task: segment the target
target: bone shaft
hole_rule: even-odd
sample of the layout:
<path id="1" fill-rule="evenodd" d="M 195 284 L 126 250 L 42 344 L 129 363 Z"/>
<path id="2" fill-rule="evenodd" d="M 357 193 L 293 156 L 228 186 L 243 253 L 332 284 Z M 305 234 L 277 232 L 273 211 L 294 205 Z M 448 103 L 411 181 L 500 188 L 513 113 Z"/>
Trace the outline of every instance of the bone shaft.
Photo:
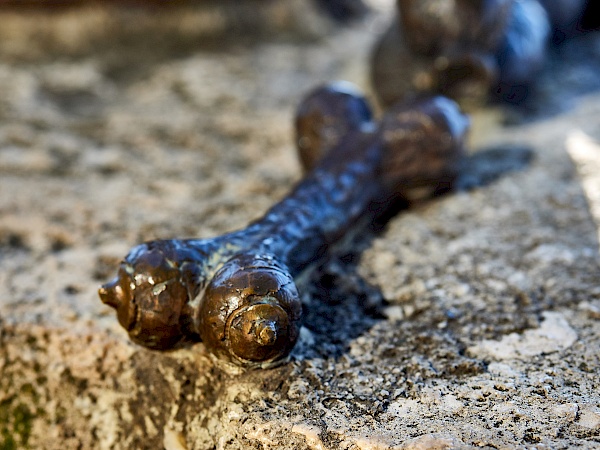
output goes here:
<path id="1" fill-rule="evenodd" d="M 260 246 L 267 252 L 271 253 L 287 265 L 294 275 L 308 265 L 316 261 L 325 254 L 329 245 L 339 239 L 345 232 L 362 214 L 370 202 L 382 196 L 383 188 L 377 181 L 376 174 L 380 164 L 382 152 L 376 140 L 366 141 L 365 136 L 355 133 L 343 141 L 326 156 L 296 187 L 288 196 L 269 210 L 260 220 L 249 227 L 248 231 L 264 237 Z"/>
<path id="2" fill-rule="evenodd" d="M 239 253 L 269 254 L 287 266 L 293 276 L 326 254 L 328 247 L 343 236 L 347 231 L 366 211 L 371 202 L 385 200 L 391 195 L 421 184 L 437 184 L 436 180 L 447 179 L 460 155 L 461 143 L 469 123 L 452 101 L 441 98 L 431 98 L 416 105 L 390 110 L 383 119 L 379 128 L 371 131 L 356 131 L 348 133 L 337 145 L 328 150 L 319 162 L 287 196 L 274 206 L 260 219 L 242 230 L 208 241 L 189 241 L 194 247 L 208 245 L 214 250 L 206 252 L 204 273 L 212 272 L 233 255 Z"/>

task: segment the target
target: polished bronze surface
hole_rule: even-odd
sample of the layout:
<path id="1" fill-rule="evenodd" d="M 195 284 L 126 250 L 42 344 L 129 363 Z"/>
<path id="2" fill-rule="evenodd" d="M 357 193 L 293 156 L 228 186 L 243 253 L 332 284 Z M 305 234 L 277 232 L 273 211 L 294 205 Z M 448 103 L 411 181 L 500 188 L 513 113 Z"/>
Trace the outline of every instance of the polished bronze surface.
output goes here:
<path id="1" fill-rule="evenodd" d="M 432 188 L 448 186 L 456 171 L 468 122 L 455 103 L 443 97 L 434 97 L 396 106 L 388 111 L 378 123 L 372 121 L 368 105 L 357 89 L 346 84 L 331 84 L 313 91 L 298 108 L 297 133 L 300 156 L 307 166 L 307 174 L 288 195 L 247 228 L 212 239 L 162 240 L 144 243 L 134 248 L 121 264 L 116 278 L 100 288 L 99 295 L 103 302 L 116 309 L 119 321 L 135 342 L 156 349 L 169 349 L 183 341 L 201 341 L 216 355 L 240 365 L 265 367 L 284 360 L 294 346 L 299 335 L 302 308 L 294 278 L 309 265 L 322 259 L 330 245 L 340 238 L 365 212 L 370 202 L 386 200 L 411 187 L 426 185 Z"/>

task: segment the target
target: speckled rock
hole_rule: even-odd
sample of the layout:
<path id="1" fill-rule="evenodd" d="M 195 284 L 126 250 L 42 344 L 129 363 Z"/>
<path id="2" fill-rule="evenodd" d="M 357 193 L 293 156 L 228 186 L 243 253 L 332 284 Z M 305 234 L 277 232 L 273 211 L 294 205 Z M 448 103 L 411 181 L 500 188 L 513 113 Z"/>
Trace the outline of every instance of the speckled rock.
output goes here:
<path id="1" fill-rule="evenodd" d="M 301 175 L 291 139 L 293 109 L 305 92 L 321 81 L 345 78 L 366 88 L 368 54 L 393 5 L 373 2 L 374 12 L 361 22 L 342 29 L 326 24 L 310 33 L 290 32 L 240 42 L 182 39 L 170 28 L 164 47 L 143 48 L 135 36 L 109 29 L 106 46 L 88 46 L 85 36 L 102 36 L 102 28 L 61 28 L 61 15 L 43 25 L 62 39 L 80 37 L 70 51 L 14 33 L 2 42 L 0 68 L 0 448 L 298 449 L 597 448 L 600 444 L 600 196 L 600 122 L 599 37 L 590 33 L 554 50 L 534 101 L 523 110 L 501 111 L 492 106 L 474 116 L 473 150 L 526 147 L 535 156 L 524 170 L 507 172 L 479 187 L 416 202 L 377 231 L 366 230 L 334 252 L 321 271 L 308 272 L 300 284 L 306 315 L 300 341 L 290 362 L 270 370 L 236 371 L 215 361 L 200 344 L 168 353 L 153 352 L 131 344 L 110 310 L 97 299 L 96 288 L 113 275 L 119 261 L 133 245 L 147 239 L 215 235 L 244 226 L 282 196 Z M 314 27 L 314 10 L 298 16 L 298 29 Z M 8 19 L 0 13 L 0 35 L 9 36 Z M 34 26 L 23 16 L 21 26 Z"/>

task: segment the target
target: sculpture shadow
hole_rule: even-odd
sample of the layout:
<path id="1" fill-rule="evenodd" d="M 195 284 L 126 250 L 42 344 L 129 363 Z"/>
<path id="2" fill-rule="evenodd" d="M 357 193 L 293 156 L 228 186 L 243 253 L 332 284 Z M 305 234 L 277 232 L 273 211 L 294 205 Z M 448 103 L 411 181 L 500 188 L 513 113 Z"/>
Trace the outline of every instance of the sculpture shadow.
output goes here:
<path id="1" fill-rule="evenodd" d="M 303 293 L 304 323 L 305 331 L 292 355 L 297 359 L 338 358 L 348 352 L 351 342 L 366 332 L 386 317 L 384 313 L 386 301 L 380 289 L 367 281 L 359 273 L 360 254 L 370 247 L 374 239 L 381 235 L 392 218 L 416 204 L 401 195 L 369 206 L 361 222 L 357 223 L 348 238 L 332 247 L 324 260 L 300 280 L 299 287 Z M 531 148 L 519 146 L 504 146 L 484 149 L 464 158 L 458 174 L 452 185 L 433 192 L 425 199 L 420 199 L 415 202 L 431 201 L 454 192 L 481 188 L 510 173 L 526 169 L 534 157 Z"/>

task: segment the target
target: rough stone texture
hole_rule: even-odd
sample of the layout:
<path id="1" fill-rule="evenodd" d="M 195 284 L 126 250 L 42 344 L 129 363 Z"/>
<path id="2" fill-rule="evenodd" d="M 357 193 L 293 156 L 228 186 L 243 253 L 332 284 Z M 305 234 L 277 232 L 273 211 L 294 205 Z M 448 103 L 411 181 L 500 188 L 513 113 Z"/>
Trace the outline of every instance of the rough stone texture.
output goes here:
<path id="1" fill-rule="evenodd" d="M 292 110 L 304 93 L 320 81 L 344 78 L 366 87 L 368 51 L 385 21 L 380 12 L 349 28 L 337 29 L 323 21 L 317 32 L 276 35 L 247 42 L 213 39 L 207 44 L 184 38 L 156 47 L 108 30 L 107 44 L 84 38 L 103 34 L 92 19 L 105 13 L 85 10 L 91 29 L 64 27 L 65 14 L 50 19 L 44 40 L 30 40 L 36 23 L 21 16 L 22 39 L 11 31 L 15 12 L 0 16 L 1 51 L 0 72 L 0 447 L 5 448 L 331 449 L 556 448 L 597 448 L 600 444 L 600 264 L 598 237 L 600 226 L 600 151 L 599 36 L 583 36 L 554 51 L 536 98 L 525 110 L 508 113 L 495 107 L 476 115 L 473 148 L 528 146 L 535 155 L 530 166 L 471 191 L 458 192 L 416 205 L 394 217 L 380 233 L 364 232 L 355 243 L 355 251 L 340 249 L 320 271 L 307 275 L 301 284 L 306 310 L 305 327 L 292 361 L 273 370 L 237 372 L 212 360 L 201 344 L 169 353 L 155 353 L 130 344 L 111 311 L 97 300 L 97 285 L 113 276 L 120 258 L 137 242 L 157 238 L 215 235 L 243 226 L 281 198 L 301 173 L 291 143 Z M 71 32 L 78 51 L 60 51 L 54 44 Z M 317 14 L 307 9 L 296 19 L 308 28 Z M 164 39 L 178 39 L 172 29 Z M 298 8 L 299 2 L 280 2 Z"/>

